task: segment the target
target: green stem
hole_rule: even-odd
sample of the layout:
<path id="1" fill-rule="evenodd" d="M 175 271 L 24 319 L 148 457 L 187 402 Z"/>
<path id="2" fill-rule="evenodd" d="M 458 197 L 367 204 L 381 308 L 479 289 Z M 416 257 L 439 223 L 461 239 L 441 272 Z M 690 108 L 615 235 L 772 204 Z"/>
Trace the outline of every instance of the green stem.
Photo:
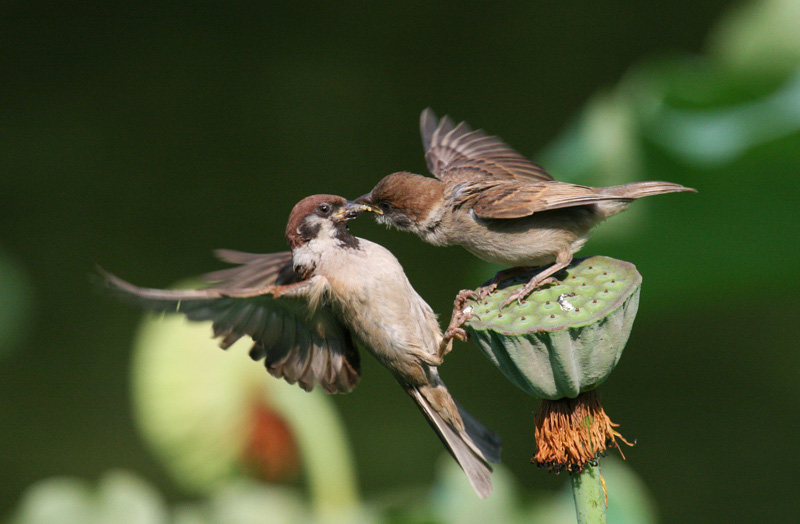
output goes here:
<path id="1" fill-rule="evenodd" d="M 578 524 L 604 524 L 607 522 L 606 517 L 606 498 L 599 464 L 595 466 L 588 465 L 581 473 L 570 473 L 574 501 L 576 506 L 577 520 Z"/>

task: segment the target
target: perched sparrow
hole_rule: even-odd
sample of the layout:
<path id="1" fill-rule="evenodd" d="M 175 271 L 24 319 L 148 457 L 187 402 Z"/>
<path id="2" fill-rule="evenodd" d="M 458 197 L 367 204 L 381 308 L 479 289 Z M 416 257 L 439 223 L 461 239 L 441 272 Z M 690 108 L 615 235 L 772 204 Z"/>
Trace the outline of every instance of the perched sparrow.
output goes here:
<path id="1" fill-rule="evenodd" d="M 555 181 L 546 171 L 521 155 L 497 137 L 487 135 L 481 130 L 473 131 L 463 122 L 456 125 L 446 116 L 439 121 L 430 108 L 422 112 L 420 124 L 427 164 L 436 179 L 401 171 L 386 176 L 367 194 L 355 200 L 379 208 L 378 222 L 414 233 L 433 245 L 461 245 L 480 259 L 514 268 L 500 273 L 477 293 L 481 298 L 496 288 L 498 282 L 527 268 L 551 264 L 531 278 L 526 286 L 511 296 L 504 305 L 516 299 L 520 301 L 538 286 L 553 280 L 552 275 L 569 265 L 574 255 L 587 240 L 590 229 L 603 220 L 624 210 L 630 202 L 640 197 L 673 192 L 696 191 L 677 184 L 665 182 L 638 182 L 602 188 L 590 187 Z"/>
<path id="2" fill-rule="evenodd" d="M 285 233 L 292 252 L 251 254 L 224 250 L 216 253 L 223 260 L 241 265 L 206 275 L 206 280 L 217 283 L 205 289 L 178 291 L 138 288 L 110 274 L 104 274 L 108 286 L 119 294 L 152 309 L 184 313 L 190 320 L 213 321 L 214 336 L 222 338 L 220 346 L 226 348 L 247 334 L 255 341 L 250 354 L 255 361 L 266 357 L 267 372 L 310 391 L 317 384 L 329 393 L 351 392 L 360 378 L 360 357 L 355 343 L 361 344 L 387 368 L 416 403 L 469 478 L 478 495 L 485 498 L 492 491 L 490 462 L 499 463 L 501 445 L 498 437 L 457 405 L 440 378 L 437 368 L 449 348 L 430 306 L 414 291 L 397 259 L 382 246 L 349 234 L 346 223 L 370 207 L 330 195 L 314 195 L 301 200 L 291 212 Z"/>

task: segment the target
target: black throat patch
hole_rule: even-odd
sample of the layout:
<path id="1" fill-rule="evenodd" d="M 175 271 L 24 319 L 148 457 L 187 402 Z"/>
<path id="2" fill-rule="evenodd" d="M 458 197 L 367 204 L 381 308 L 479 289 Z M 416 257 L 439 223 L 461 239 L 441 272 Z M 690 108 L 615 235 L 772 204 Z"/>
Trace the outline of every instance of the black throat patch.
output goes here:
<path id="1" fill-rule="evenodd" d="M 336 229 L 335 238 L 339 241 L 339 245 L 344 248 L 353 249 L 358 249 L 360 245 L 359 239 L 351 234 L 348 230 L 345 222 L 336 223 Z"/>
<path id="2" fill-rule="evenodd" d="M 308 242 L 317 237 L 322 226 L 318 223 L 314 224 L 306 220 L 304 220 L 297 229 L 303 242 Z"/>

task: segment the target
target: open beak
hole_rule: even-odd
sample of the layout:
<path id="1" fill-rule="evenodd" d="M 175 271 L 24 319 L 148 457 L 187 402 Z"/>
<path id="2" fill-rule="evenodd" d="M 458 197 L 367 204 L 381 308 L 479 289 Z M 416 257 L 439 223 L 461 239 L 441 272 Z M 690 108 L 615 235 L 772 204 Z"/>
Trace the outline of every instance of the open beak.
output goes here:
<path id="1" fill-rule="evenodd" d="M 356 201 L 347 201 L 344 207 L 343 207 L 333 215 L 333 218 L 341 220 L 350 220 L 355 218 L 364 212 L 381 212 L 378 208 L 369 204 Z"/>
<path id="2" fill-rule="evenodd" d="M 363 211 L 371 212 L 379 215 L 383 215 L 383 211 L 379 207 L 372 204 L 371 199 L 371 193 L 369 193 L 359 197 L 354 200 L 354 203 L 363 205 L 365 208 Z"/>

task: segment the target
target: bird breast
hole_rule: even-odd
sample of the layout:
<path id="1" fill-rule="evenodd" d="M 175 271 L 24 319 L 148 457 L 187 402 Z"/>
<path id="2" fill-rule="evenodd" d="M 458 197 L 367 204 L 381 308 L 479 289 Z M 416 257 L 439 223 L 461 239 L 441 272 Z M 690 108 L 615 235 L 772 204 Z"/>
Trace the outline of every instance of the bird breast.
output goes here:
<path id="1" fill-rule="evenodd" d="M 587 240 L 589 231 L 600 219 L 589 206 L 582 206 L 536 213 L 526 217 L 513 219 L 483 219 L 475 215 L 471 209 L 460 208 L 445 216 L 442 225 L 443 230 L 449 231 L 447 244 L 460 245 L 481 259 L 505 266 L 538 266 L 554 262 L 558 254 L 568 252 L 572 254 L 579 250 Z"/>
<path id="2" fill-rule="evenodd" d="M 416 359 L 409 357 L 408 350 L 413 348 L 434 354 L 442 337 L 436 317 L 431 309 L 412 287 L 396 258 L 382 246 L 360 239 L 360 249 L 339 250 L 323 257 L 318 270 L 328 280 L 331 303 L 351 328 L 359 342 L 385 365 L 394 371 L 402 374 L 411 371 L 401 369 L 410 366 L 418 367 Z"/>

